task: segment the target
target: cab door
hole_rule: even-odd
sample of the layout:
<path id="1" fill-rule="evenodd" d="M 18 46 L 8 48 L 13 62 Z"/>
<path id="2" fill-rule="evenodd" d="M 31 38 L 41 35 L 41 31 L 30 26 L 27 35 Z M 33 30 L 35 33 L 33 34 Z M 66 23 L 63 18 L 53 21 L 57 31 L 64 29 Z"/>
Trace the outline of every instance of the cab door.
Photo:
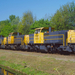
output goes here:
<path id="1" fill-rule="evenodd" d="M 24 38 L 24 43 L 27 45 L 29 42 L 29 35 L 25 35 Z"/>
<path id="2" fill-rule="evenodd" d="M 8 39 L 8 44 L 14 44 L 14 36 L 9 36 Z"/>
<path id="3" fill-rule="evenodd" d="M 75 30 L 69 30 L 68 33 L 68 43 L 75 43 Z"/>
<path id="4" fill-rule="evenodd" d="M 38 44 L 44 43 L 44 33 L 40 32 L 41 33 L 36 33 L 38 34 L 34 33 L 34 43 L 36 44 L 40 43 Z"/>
<path id="5" fill-rule="evenodd" d="M 3 42 L 4 45 L 7 44 L 7 38 L 5 36 Z"/>

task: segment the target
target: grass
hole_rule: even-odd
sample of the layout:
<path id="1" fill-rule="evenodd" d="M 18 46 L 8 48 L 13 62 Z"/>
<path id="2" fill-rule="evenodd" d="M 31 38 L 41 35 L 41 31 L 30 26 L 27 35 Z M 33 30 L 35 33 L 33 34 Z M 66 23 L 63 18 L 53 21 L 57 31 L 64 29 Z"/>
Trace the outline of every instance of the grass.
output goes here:
<path id="1" fill-rule="evenodd" d="M 24 73 L 24 72 L 29 75 L 47 75 L 49 74 L 41 71 L 38 71 L 35 69 L 27 67 L 25 67 L 20 64 L 16 64 L 8 62 L 9 61 L 0 60 L 0 65 L 8 66 L 12 69 L 20 71 Z"/>
<path id="2" fill-rule="evenodd" d="M 7 52 L 9 51 L 0 50 L 0 64 L 1 64 L 5 66 L 9 66 L 11 68 L 24 72 L 29 75 L 75 75 L 75 62 L 71 61 L 67 60 L 69 61 L 60 60 L 56 60 L 54 56 L 46 57 L 46 55 L 42 56 L 43 57 L 39 56 L 32 56 L 33 54 L 32 53 L 28 55 L 24 55 L 16 53 L 15 54 L 16 50 L 13 54 L 13 51 Z"/>

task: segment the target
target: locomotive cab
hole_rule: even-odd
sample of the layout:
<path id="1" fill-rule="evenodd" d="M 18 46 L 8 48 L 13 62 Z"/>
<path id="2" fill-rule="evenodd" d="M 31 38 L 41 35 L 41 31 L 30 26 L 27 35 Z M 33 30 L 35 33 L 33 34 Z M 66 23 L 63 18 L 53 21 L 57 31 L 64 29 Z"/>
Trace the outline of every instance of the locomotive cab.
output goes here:
<path id="1" fill-rule="evenodd" d="M 14 42 L 14 36 L 11 35 L 14 33 L 10 33 L 8 37 L 8 44 L 13 44 Z"/>
<path id="2" fill-rule="evenodd" d="M 20 34 L 22 33 L 17 32 L 13 32 L 9 34 L 8 39 L 8 48 L 15 49 L 20 49 L 20 45 L 24 44 L 23 43 L 24 35 Z"/>
<path id="3" fill-rule="evenodd" d="M 36 44 L 40 43 L 38 44 L 44 43 L 44 34 L 46 33 L 50 33 L 52 29 L 53 29 L 55 28 L 47 27 L 40 27 L 42 28 L 37 28 L 35 29 L 34 38 L 34 43 Z"/>
<path id="4" fill-rule="evenodd" d="M 8 44 L 13 44 L 17 41 L 14 40 L 20 35 L 22 35 L 22 34 L 18 32 L 14 32 L 13 34 L 13 32 L 9 34 L 8 39 Z"/>
<path id="5" fill-rule="evenodd" d="M 47 27 L 44 27 L 40 28 L 36 28 L 35 30 L 35 34 L 42 33 L 42 32 L 45 33 L 49 32 L 49 28 Z"/>
<path id="6" fill-rule="evenodd" d="M 44 34 L 45 33 L 41 32 L 44 27 L 40 28 L 36 28 L 35 30 L 34 37 L 34 43 L 37 44 L 44 43 Z"/>

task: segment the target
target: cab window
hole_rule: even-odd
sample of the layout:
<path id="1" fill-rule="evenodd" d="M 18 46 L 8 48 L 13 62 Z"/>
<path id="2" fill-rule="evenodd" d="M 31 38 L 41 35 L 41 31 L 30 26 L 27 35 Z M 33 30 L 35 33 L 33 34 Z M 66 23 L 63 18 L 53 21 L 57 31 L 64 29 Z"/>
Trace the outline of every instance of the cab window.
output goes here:
<path id="1" fill-rule="evenodd" d="M 17 34 L 13 34 L 12 36 L 17 36 Z"/>
<path id="2" fill-rule="evenodd" d="M 40 29 L 39 29 L 35 31 L 35 34 L 40 33 Z"/>
<path id="3" fill-rule="evenodd" d="M 47 33 L 50 31 L 47 29 L 42 29 L 41 33 L 42 32 Z"/>
<path id="4" fill-rule="evenodd" d="M 12 34 L 9 34 L 9 38 L 11 35 Z"/>

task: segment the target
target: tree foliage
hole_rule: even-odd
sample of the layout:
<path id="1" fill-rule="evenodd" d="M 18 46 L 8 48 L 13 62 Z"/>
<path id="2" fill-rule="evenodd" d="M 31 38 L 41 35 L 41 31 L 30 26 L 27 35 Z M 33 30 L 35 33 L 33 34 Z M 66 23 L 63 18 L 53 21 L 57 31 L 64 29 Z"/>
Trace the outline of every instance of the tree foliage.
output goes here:
<path id="1" fill-rule="evenodd" d="M 14 18 L 15 20 L 15 15 L 10 15 L 9 17 L 10 23 Z"/>
<path id="2" fill-rule="evenodd" d="M 33 17 L 32 13 L 28 11 L 29 12 L 24 13 L 20 23 L 19 24 L 18 32 L 20 32 L 24 34 L 29 34 L 30 29 L 30 25 L 32 25 L 33 21 Z"/>
<path id="3" fill-rule="evenodd" d="M 0 35 L 3 35 L 7 37 L 9 34 L 9 33 L 13 32 L 13 28 L 10 23 L 9 24 L 4 26 L 4 27 L 1 31 Z"/>
<path id="4" fill-rule="evenodd" d="M 9 20 L 3 20 L 5 21 L 0 21 L 0 33 L 5 26 L 6 25 L 9 23 Z"/>
<path id="5" fill-rule="evenodd" d="M 11 21 L 11 25 L 18 25 L 19 23 L 19 19 L 20 21 L 19 17 L 17 17 Z"/>
<path id="6" fill-rule="evenodd" d="M 16 17 L 15 15 L 11 15 L 10 14 L 9 19 L 2 21 L 0 21 L 0 34 L 6 36 L 7 37 L 8 36 L 10 32 L 19 32 L 23 34 L 30 34 L 34 33 L 35 29 L 35 28 L 44 27 L 52 27 L 56 29 L 54 30 L 64 30 L 75 29 L 75 3 L 74 2 L 70 2 L 72 3 L 69 3 L 60 7 L 60 9 L 56 11 L 56 12 L 53 16 L 49 17 L 49 15 L 45 15 L 45 18 L 42 19 L 37 21 L 36 19 L 36 15 L 34 18 L 32 12 L 29 11 L 24 13 L 22 18 L 21 20 L 18 16 Z"/>
<path id="7" fill-rule="evenodd" d="M 19 17 L 15 17 L 15 15 L 10 15 L 9 18 L 9 20 L 0 21 L 0 35 L 3 35 L 7 37 L 8 36 L 10 32 L 17 32 L 17 27 L 19 26 L 17 26 L 19 22 Z"/>
<path id="8" fill-rule="evenodd" d="M 30 34 L 33 33 L 34 33 L 35 29 L 35 28 L 44 27 L 49 27 L 50 26 L 50 22 L 47 20 L 42 19 L 38 21 L 36 21 L 31 25 L 30 30 Z"/>
<path id="9" fill-rule="evenodd" d="M 50 22 L 52 27 L 54 27 L 56 31 L 57 30 L 65 30 L 74 29 L 75 27 L 75 6 L 74 2 L 67 4 L 62 6 L 62 8 L 61 6 L 59 10 L 57 10 L 57 11 L 51 18 Z"/>

